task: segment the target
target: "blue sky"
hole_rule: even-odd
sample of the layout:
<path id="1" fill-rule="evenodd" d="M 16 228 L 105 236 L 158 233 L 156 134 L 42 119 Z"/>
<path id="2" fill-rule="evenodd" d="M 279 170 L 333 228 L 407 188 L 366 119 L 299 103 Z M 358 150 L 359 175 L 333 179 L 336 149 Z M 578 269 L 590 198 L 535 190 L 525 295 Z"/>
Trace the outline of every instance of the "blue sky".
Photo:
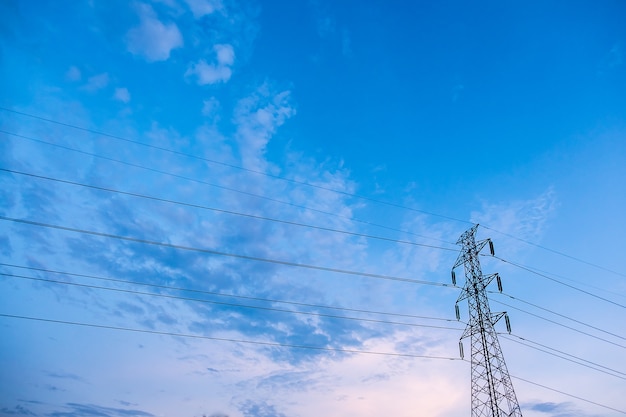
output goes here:
<path id="1" fill-rule="evenodd" d="M 483 272 L 501 274 L 505 294 L 490 293 L 492 311 L 508 311 L 514 329 L 510 336 L 499 322 L 500 340 L 523 414 L 530 417 L 613 416 L 625 414 L 626 280 L 624 249 L 626 198 L 626 5 L 622 2 L 447 2 L 163 0 L 146 1 L 22 2 L 10 0 L 0 3 L 0 367 L 0 414 L 4 416 L 181 416 L 278 417 L 414 415 L 453 417 L 470 414 L 470 367 L 459 358 L 458 341 L 465 325 L 455 320 L 454 305 L 461 289 L 450 286 L 450 270 L 458 255 L 457 237 L 477 222 L 479 239 L 492 238 L 497 257 L 481 257 Z M 461 320 L 467 319 L 467 305 L 461 304 Z"/>

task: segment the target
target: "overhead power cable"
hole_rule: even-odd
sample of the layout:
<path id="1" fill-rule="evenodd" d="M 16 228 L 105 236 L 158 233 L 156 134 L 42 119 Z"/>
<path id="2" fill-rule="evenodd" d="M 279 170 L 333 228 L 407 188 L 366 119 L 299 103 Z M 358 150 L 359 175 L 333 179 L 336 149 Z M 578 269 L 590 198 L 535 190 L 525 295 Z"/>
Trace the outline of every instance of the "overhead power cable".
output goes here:
<path id="1" fill-rule="evenodd" d="M 570 397 L 581 401 L 601 407 L 607 409 L 623 414 L 626 414 L 626 411 L 614 408 L 607 405 L 596 402 L 582 397 L 578 396 L 553 388 L 519 377 L 513 375 L 509 375 L 513 378 L 536 386 Z"/>
<path id="2" fill-rule="evenodd" d="M 324 190 L 380 204 L 433 216 L 467 224 L 474 224 L 466 220 L 410 207 L 391 202 L 376 199 L 369 197 L 311 183 L 268 173 L 191 154 L 155 145 L 148 144 L 93 129 L 87 128 L 16 110 L 0 106 L 0 110 L 58 125 L 101 136 L 158 150 L 165 152 L 198 160 L 245 171 L 256 174 L 297 184 Z M 484 228 L 500 234 L 539 248 L 600 269 L 626 278 L 626 274 L 618 272 L 602 266 L 529 241 L 495 229 L 484 225 L 480 225 Z M 9 131 L 3 133 L 12 134 Z"/>
<path id="3" fill-rule="evenodd" d="M 332 192 L 350 197 L 364 200 L 380 204 L 411 211 L 468 224 L 472 222 L 452 217 L 406 206 L 344 191 L 308 182 L 269 173 L 219 161 L 200 156 L 178 151 L 160 146 L 149 144 L 115 135 L 58 121 L 51 119 L 7 108 L 0 107 L 1 110 L 47 122 L 89 133 L 157 150 L 180 156 L 186 157 L 247 172 L 297 184 Z"/>
<path id="4" fill-rule="evenodd" d="M 12 264 L 0 263 L 0 266 L 22 269 L 55 274 L 85 278 L 132 285 L 136 285 L 160 289 L 194 293 L 221 297 L 241 299 L 265 302 L 291 305 L 305 307 L 370 314 L 429 320 L 436 320 L 450 322 L 457 322 L 458 320 L 452 319 L 432 317 L 408 314 L 384 312 L 378 311 L 324 305 L 281 300 L 216 292 L 194 289 L 162 285 L 126 280 L 83 274 L 52 270 L 43 268 L 30 267 Z"/>
<path id="5" fill-rule="evenodd" d="M 626 414 L 626 411 L 622 410 L 591 400 L 560 390 L 526 379 L 510 374 L 510 377 L 527 383 L 533 385 L 543 388 L 550 391 L 556 392 L 563 395 L 591 404 L 607 409 L 623 414 Z M 467 363 L 472 364 L 471 360 L 467 359 L 462 360 Z"/>
<path id="6" fill-rule="evenodd" d="M 562 351 L 527 339 L 516 335 L 510 335 L 515 338 L 510 338 L 508 333 L 498 333 L 502 338 L 527 347 L 562 359 L 597 371 L 621 379 L 626 380 L 626 373 L 596 363 Z M 532 344 L 536 345 L 538 346 L 533 346 Z"/>
<path id="7" fill-rule="evenodd" d="M 540 306 L 538 305 L 513 296 L 506 293 L 502 293 L 494 291 L 487 291 L 490 293 L 495 294 L 499 294 L 505 296 L 509 298 L 547 312 L 574 322 L 576 323 L 615 337 L 626 341 L 626 337 L 608 331 L 592 325 L 573 318 L 568 316 Z"/>
<path id="8" fill-rule="evenodd" d="M 553 277 L 559 278 L 569 282 L 603 292 L 609 294 L 624 298 L 626 298 L 626 293 L 622 293 L 605 288 L 594 285 L 587 282 L 583 282 L 552 272 L 548 271 L 532 266 L 525 266 L 528 268 L 541 273 L 548 274 Z M 494 257 L 490 254 L 485 254 L 481 253 L 480 256 L 487 258 L 488 257 Z"/>
<path id="9" fill-rule="evenodd" d="M 143 239 L 106 233 L 62 226 L 22 219 L 0 216 L 0 220 L 8 221 L 35 226 L 48 228 L 76 233 L 115 239 L 137 243 L 203 253 L 230 257 L 247 260 L 270 263 L 293 267 L 305 268 L 314 270 L 381 279 L 425 285 L 437 286 L 449 288 L 455 288 L 456 286 L 450 284 L 430 281 L 417 280 L 386 275 L 347 270 L 292 262 L 238 254 L 230 253 L 208 249 L 199 248 L 154 241 Z"/>
<path id="10" fill-rule="evenodd" d="M 464 329 L 444 326 L 438 326 L 413 323 L 395 322 L 391 321 L 345 316 L 327 314 L 323 313 L 281 309 L 272 307 L 258 306 L 230 303 L 203 299 L 165 294 L 145 292 L 125 289 L 107 287 L 63 281 L 5 273 L 0 273 L 1 276 L 6 276 L 20 279 L 24 279 L 86 288 L 124 293 L 138 295 L 197 302 L 219 305 L 223 306 L 261 310 L 292 314 L 308 315 L 327 318 L 367 322 L 371 323 L 406 326 L 413 327 L 423 327 L 450 330 L 461 331 Z"/>
<path id="11" fill-rule="evenodd" d="M 497 300 L 492 300 L 492 301 L 505 306 L 527 314 L 545 321 L 549 322 L 576 332 L 593 338 L 613 345 L 621 348 L 626 350 L 626 346 L 586 332 L 564 324 L 533 313 L 505 303 Z"/>
<path id="12" fill-rule="evenodd" d="M 59 148 L 96 158 L 160 174 L 216 188 L 223 190 L 261 199 L 288 206 L 343 219 L 383 229 L 402 233 L 427 239 L 438 241 L 452 245 L 453 243 L 440 239 L 422 235 L 412 232 L 383 225 L 372 222 L 338 214 L 289 202 L 221 185 L 198 179 L 164 171 L 157 169 L 96 154 L 30 137 L 10 132 L 0 129 L 0 133 L 2 133 L 27 140 Z"/>
<path id="13" fill-rule="evenodd" d="M 626 305 L 622 304 L 601 296 L 580 288 L 556 279 L 545 274 L 536 271 L 529 267 L 524 266 L 515 262 L 509 261 L 497 256 L 492 256 L 495 258 L 503 262 L 547 279 L 562 285 L 593 297 L 606 302 L 622 308 L 626 308 Z"/>
<path id="14" fill-rule="evenodd" d="M 290 344 L 252 340 L 216 337 L 199 335 L 150 330 L 88 323 L 51 319 L 0 313 L 0 317 L 43 322 L 101 329 L 160 335 L 209 340 L 221 341 L 268 346 L 289 348 L 302 349 L 348 353 L 377 355 L 414 358 L 439 359 L 458 361 L 462 359 L 452 357 L 410 354 L 405 353 L 385 352 L 371 351 L 315 346 Z"/>
<path id="15" fill-rule="evenodd" d="M 626 274 L 613 270 L 591 262 L 567 254 L 526 240 L 509 234 L 504 232 L 499 231 L 484 225 L 481 225 L 481 227 L 508 237 L 522 242 L 527 244 L 550 252 L 587 265 L 602 270 L 606 271 L 619 276 L 626 277 Z"/>
<path id="16" fill-rule="evenodd" d="M 336 233 L 344 234 L 352 236 L 361 237 L 411 245 L 457 252 L 458 249 L 431 245 L 396 239 L 342 230 L 296 222 L 243 213 L 201 205 L 189 203 L 136 193 L 119 190 L 111 188 L 98 186 L 60 179 L 29 173 L 4 168 L 0 168 L 0 171 L 8 172 L 14 174 L 71 185 L 124 195 L 187 207 L 195 208 L 255 219 L 274 222 Z"/>

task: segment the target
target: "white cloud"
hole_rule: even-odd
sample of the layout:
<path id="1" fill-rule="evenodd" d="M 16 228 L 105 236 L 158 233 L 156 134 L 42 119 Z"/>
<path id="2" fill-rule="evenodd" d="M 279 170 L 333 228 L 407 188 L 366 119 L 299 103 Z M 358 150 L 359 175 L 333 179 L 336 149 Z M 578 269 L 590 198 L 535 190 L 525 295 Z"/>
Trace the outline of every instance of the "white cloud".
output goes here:
<path id="1" fill-rule="evenodd" d="M 131 98 L 130 94 L 127 88 L 116 88 L 114 94 L 113 98 L 124 103 L 126 103 L 130 102 Z"/>
<path id="2" fill-rule="evenodd" d="M 214 118 L 217 116 L 217 112 L 219 111 L 220 104 L 218 100 L 214 97 L 209 98 L 211 99 L 205 100 L 203 102 L 202 115 L 208 118 Z"/>
<path id="3" fill-rule="evenodd" d="M 223 3 L 219 0 L 185 0 L 187 4 L 192 12 L 193 16 L 197 19 L 201 18 L 223 8 Z"/>
<path id="4" fill-rule="evenodd" d="M 371 355 L 347 355 L 343 357 L 321 357 L 295 365 L 271 363 L 261 357 L 257 357 L 257 363 L 234 385 L 237 390 L 233 400 L 236 405 L 245 402 L 276 404 L 281 408 L 271 415 L 333 416 L 357 415 L 362 416 L 399 415 L 410 415 L 406 411 L 407 403 L 397 399 L 410 398 L 409 403 L 419 408 L 424 415 L 441 415 L 445 411 L 458 413 L 466 407 L 466 396 L 463 390 L 455 389 L 455 382 L 464 377 L 465 368 L 457 362 L 447 361 L 432 361 Z M 372 338 L 367 341 L 367 350 L 385 352 L 394 351 L 396 343 L 407 335 L 397 332 L 386 337 Z M 435 348 L 426 353 L 445 356 Z M 289 396 L 292 401 L 285 403 L 279 399 Z M 455 340 L 446 340 L 452 346 L 456 345 Z M 424 338 L 414 337 L 419 340 Z"/>
<path id="5" fill-rule="evenodd" d="M 65 75 L 66 79 L 70 81 L 80 81 L 81 79 L 81 71 L 75 66 L 71 66 L 68 70 Z"/>
<path id="6" fill-rule="evenodd" d="M 409 406 L 431 415 L 462 410 L 467 402 L 456 390 L 452 395 L 455 379 L 466 372 L 460 362 L 416 360 L 370 355 L 320 355 L 303 350 L 275 349 L 213 341 L 157 337 L 153 335 L 112 333 L 107 347 L 94 346 L 94 355 L 118 361 L 116 367 L 78 362 L 72 349 L 53 360 L 51 350 L 42 360 L 65 373 L 79 376 L 94 385 L 84 384 L 63 395 L 61 403 L 76 403 L 75 397 L 88 404 L 98 404 L 100 392 L 115 389 L 132 392 L 132 401 L 145 407 L 146 412 L 173 415 L 182 403 L 175 399 L 185 398 L 183 408 L 208 414 L 249 415 L 254 407 L 263 407 L 278 416 L 350 415 L 355 413 L 367 417 L 386 414 L 405 415 Z M 388 352 L 414 352 L 447 356 L 456 354 L 456 341 L 408 330 L 380 329 L 373 333 L 368 326 L 289 315 L 273 317 L 241 310 L 235 312 L 206 304 L 124 294 L 94 293 L 88 297 L 74 289 L 62 299 L 73 308 L 65 310 L 67 317 L 78 316 L 87 300 L 97 300 L 79 315 L 86 322 L 97 322 L 90 315 L 111 316 L 111 325 L 205 335 L 216 337 L 286 343 L 295 343 Z M 72 200 L 87 202 L 96 209 L 88 217 L 91 229 L 116 230 L 196 247 L 230 247 L 275 259 L 287 259 L 362 270 L 365 247 L 358 239 L 317 230 L 298 230 L 291 226 L 191 210 L 131 198 L 99 196 L 90 199 L 88 190 L 72 194 Z M 232 287 L 242 284 L 264 297 L 266 288 L 273 297 L 335 305 L 358 306 L 360 297 L 375 295 L 378 305 L 370 308 L 385 310 L 381 294 L 393 300 L 392 292 L 410 293 L 403 288 L 341 279 L 251 265 L 251 269 L 234 261 L 180 253 L 178 260 L 152 253 L 150 248 L 116 246 L 113 242 L 90 260 L 87 253 L 80 260 L 94 268 L 112 268 L 129 278 L 151 271 L 172 285 L 232 291 L 225 277 L 231 268 L 243 278 L 233 278 Z M 217 192 L 197 184 L 134 170 L 132 176 L 107 164 L 93 164 L 90 174 L 109 182 L 124 181 L 124 188 L 144 187 L 145 194 L 162 195 L 180 201 L 206 201 L 223 208 L 244 207 L 240 211 L 351 230 L 348 219 L 352 213 L 346 196 L 322 189 L 297 186 L 221 166 L 164 158 L 160 151 L 133 152 L 145 162 L 160 161 L 160 169 L 249 190 L 300 205 L 315 206 L 345 218 L 327 216 L 245 196 Z M 236 151 L 251 168 L 268 166 L 265 147 L 282 124 L 296 113 L 288 91 L 275 90 L 265 84 L 237 104 L 234 121 Z M 354 192 L 354 187 L 341 163 L 317 163 L 309 157 L 293 155 L 292 163 L 285 167 L 284 175 L 326 187 Z M 156 125 L 141 134 L 149 143 L 186 152 L 190 144 L 173 129 L 159 129 Z M 230 151 L 212 134 L 202 141 L 203 151 L 213 159 L 230 162 Z M 72 330 L 53 329 L 63 344 Z M 214 111 L 219 102 L 212 97 L 205 101 L 206 111 Z M 49 293 L 45 307 L 55 303 L 56 294 Z M 116 369 L 128 369 L 122 384 Z M 83 240 L 76 250 L 83 251 L 90 239 Z M 168 389 L 168 395 L 154 396 L 160 389 Z M 32 373 L 38 368 L 30 363 L 26 370 Z M 95 337 L 80 340 L 86 347 Z M 212 324 L 190 328 L 193 322 Z M 257 278 L 264 286 L 252 284 Z M 254 329 L 262 325 L 263 333 Z"/>
<path id="7" fill-rule="evenodd" d="M 214 51 L 216 55 L 216 63 L 209 64 L 203 59 L 194 64 L 186 71 L 185 76 L 190 76 L 195 75 L 197 78 L 197 83 L 200 85 L 208 85 L 223 82 L 227 82 L 230 78 L 232 74 L 231 66 L 234 64 L 235 54 L 232 46 L 228 44 L 219 44 L 214 46 Z"/>
<path id="8" fill-rule="evenodd" d="M 90 92 L 95 92 L 104 88 L 108 85 L 109 81 L 109 77 L 108 73 L 100 73 L 102 74 L 95 75 L 89 78 L 86 84 L 82 86 L 82 90 L 83 89 Z"/>
<path id="9" fill-rule="evenodd" d="M 175 9 L 179 8 L 179 6 L 176 0 L 153 0 L 154 3 L 159 3 L 164 5 L 170 8 L 171 9 Z"/>
<path id="10" fill-rule="evenodd" d="M 128 31 L 126 38 L 128 50 L 132 53 L 143 57 L 149 62 L 163 61 L 169 59 L 172 50 L 183 46 L 183 38 L 176 24 L 172 23 L 165 24 L 159 20 L 151 6 L 143 4 L 139 6 L 140 25 Z"/>
<path id="11" fill-rule="evenodd" d="M 193 74 L 197 76 L 197 81 L 199 85 L 216 84 L 214 83 L 225 82 L 229 80 L 232 74 L 232 70 L 226 66 L 221 66 L 212 64 L 208 64 L 205 60 L 200 60 L 189 68 L 185 75 L 189 75 Z"/>
<path id="12" fill-rule="evenodd" d="M 263 157 L 267 143 L 278 127 L 295 114 L 295 108 L 291 105 L 290 91 L 284 91 L 277 94 L 272 93 L 267 85 L 263 85 L 252 95 L 240 101 L 236 109 L 234 122 L 238 126 L 236 135 L 241 151 L 243 165 L 248 168 L 263 170 L 265 166 L 265 161 Z"/>
<path id="13" fill-rule="evenodd" d="M 536 198 L 502 203 L 490 203 L 484 202 L 482 210 L 471 213 L 471 222 L 482 224 L 495 231 L 509 235 L 516 236 L 522 239 L 535 242 L 540 240 L 543 233 L 546 222 L 557 207 L 557 203 L 555 192 L 550 188 Z"/>
<path id="14" fill-rule="evenodd" d="M 219 44 L 215 45 L 214 49 L 216 53 L 217 57 L 218 64 L 223 65 L 233 65 L 235 56 L 234 51 L 232 46 L 227 44 Z"/>

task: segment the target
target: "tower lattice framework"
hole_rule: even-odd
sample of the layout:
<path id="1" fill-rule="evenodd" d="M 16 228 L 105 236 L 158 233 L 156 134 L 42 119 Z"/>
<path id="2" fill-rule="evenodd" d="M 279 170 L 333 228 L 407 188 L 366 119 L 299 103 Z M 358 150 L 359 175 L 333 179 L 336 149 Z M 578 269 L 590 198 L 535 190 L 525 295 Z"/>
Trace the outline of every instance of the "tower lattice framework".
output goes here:
<path id="1" fill-rule="evenodd" d="M 494 326 L 497 321 L 504 317 L 510 333 L 510 326 L 508 316 L 504 313 L 491 313 L 486 290 L 487 285 L 495 278 L 501 291 L 501 282 L 498 274 L 483 276 L 479 260 L 479 253 L 488 243 L 493 256 L 493 245 L 490 239 L 476 242 L 475 237 L 478 224 L 461 235 L 457 243 L 462 246 L 461 252 L 452 270 L 452 282 L 456 284 L 454 269 L 461 265 L 464 266 L 466 282 L 455 306 L 457 318 L 460 318 L 458 303 L 463 300 L 467 299 L 469 307 L 469 322 L 460 339 L 470 338 L 471 350 L 471 417 L 489 417 L 522 416 L 521 412 L 507 368 Z M 463 356 L 463 345 L 460 341 L 461 356 Z"/>

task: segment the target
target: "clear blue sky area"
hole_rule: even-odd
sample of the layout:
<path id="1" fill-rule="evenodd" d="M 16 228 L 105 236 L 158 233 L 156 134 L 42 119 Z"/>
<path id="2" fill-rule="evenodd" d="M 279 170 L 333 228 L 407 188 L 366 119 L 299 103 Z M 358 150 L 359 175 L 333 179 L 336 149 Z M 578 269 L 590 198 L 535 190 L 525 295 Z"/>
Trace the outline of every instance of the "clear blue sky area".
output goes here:
<path id="1" fill-rule="evenodd" d="M 0 387 L 0 416 L 378 417 L 387 415 L 453 417 L 470 415 L 470 345 L 464 340 L 465 361 L 460 359 L 458 343 L 468 320 L 467 302 L 459 302 L 460 322 L 454 307 L 465 281 L 463 268 L 456 269 L 459 288 L 451 285 L 450 271 L 459 255 L 458 236 L 478 222 L 477 239 L 492 239 L 497 256 L 479 256 L 484 274 L 500 273 L 504 294 L 493 283 L 487 288 L 492 312 L 508 311 L 513 333 L 500 321 L 495 326 L 524 417 L 611 417 L 626 414 L 624 351 L 626 347 L 626 245 L 626 3 L 622 1 L 294 1 L 168 0 L 50 2 L 8 0 L 0 2 Z"/>

